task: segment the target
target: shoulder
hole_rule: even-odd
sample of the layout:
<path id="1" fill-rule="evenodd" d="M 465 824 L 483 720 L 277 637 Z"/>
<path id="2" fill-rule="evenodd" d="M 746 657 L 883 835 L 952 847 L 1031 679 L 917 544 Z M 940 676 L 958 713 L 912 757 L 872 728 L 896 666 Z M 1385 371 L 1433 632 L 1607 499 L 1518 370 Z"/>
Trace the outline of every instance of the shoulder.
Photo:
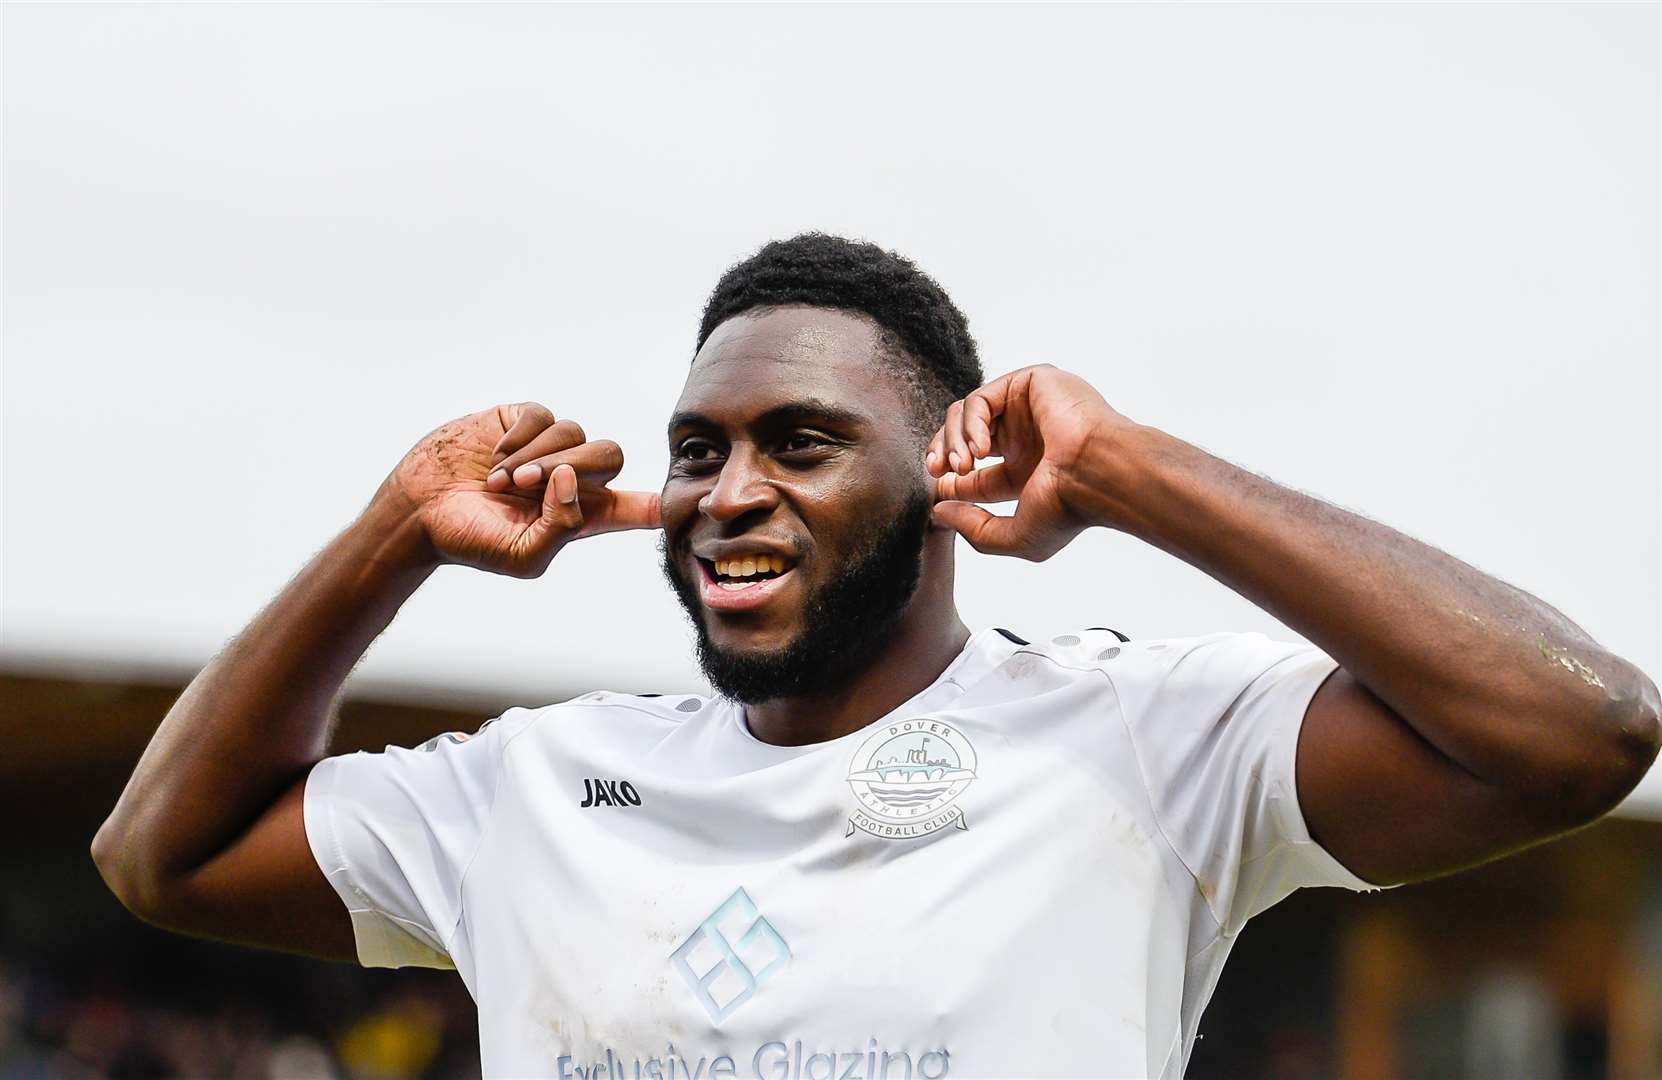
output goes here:
<path id="1" fill-rule="evenodd" d="M 1004 646 L 1011 655 L 1043 656 L 1063 666 L 1090 666 L 1101 660 L 1117 657 L 1124 646 L 1129 643 L 1126 635 L 1106 627 L 1095 627 L 1064 630 L 1027 640 L 1009 631 L 1000 629 L 998 633 L 1008 644 Z"/>
<path id="2" fill-rule="evenodd" d="M 481 755 L 495 753 L 526 735 L 554 735 L 567 728 L 604 724 L 613 729 L 638 730 L 678 726 L 709 708 L 712 698 L 694 694 L 623 693 L 611 691 L 593 691 L 559 702 L 536 706 L 513 706 L 474 729 L 442 732 L 413 747 L 388 745 L 387 752 Z"/>
<path id="3" fill-rule="evenodd" d="M 1106 627 L 1092 626 L 1082 628 L 1059 630 L 1029 639 L 1002 628 L 988 638 L 988 648 L 994 655 L 994 669 L 1007 669 L 1013 666 L 1019 672 L 1023 672 L 1045 661 L 1047 667 L 1082 673 L 1100 671 L 1146 647 L 1145 643 L 1131 641 L 1124 633 Z"/>
<path id="4" fill-rule="evenodd" d="M 1000 654 L 994 669 L 1024 671 L 1040 663 L 1085 677 L 1102 677 L 1120 696 L 1140 699 L 1159 694 L 1181 694 L 1185 688 L 1198 689 L 1242 685 L 1283 666 L 1319 661 L 1323 654 L 1307 643 L 1276 641 L 1259 632 L 1218 632 L 1194 636 L 1134 639 L 1104 626 L 1059 631 L 1030 641 L 1008 634 L 994 643 Z"/>
<path id="5" fill-rule="evenodd" d="M 1109 689 L 1109 680 L 1104 678 L 1106 664 L 1117 663 L 1132 646 L 1123 635 L 1103 626 L 1052 631 L 1030 638 L 999 627 L 985 634 L 962 671 L 951 677 L 967 688 L 974 685 L 1002 700 L 1044 694 L 1064 686 L 1101 691 Z"/>
<path id="6" fill-rule="evenodd" d="M 595 690 L 557 704 L 545 706 L 540 711 L 555 722 L 591 715 L 604 715 L 615 721 L 639 723 L 665 722 L 679 724 L 703 711 L 712 701 L 708 696 L 686 693 L 629 693 L 605 690 Z"/>
<path id="7" fill-rule="evenodd" d="M 710 711 L 713 699 L 704 695 L 684 693 L 664 694 L 596 690 L 556 703 L 530 708 L 515 708 L 480 728 L 481 735 L 492 730 L 496 741 L 504 749 L 527 742 L 558 741 L 578 739 L 651 744 Z"/>
<path id="8" fill-rule="evenodd" d="M 1282 641 L 1256 631 L 1215 633 L 1127 642 L 1116 655 L 1099 663 L 1128 719 L 1199 724 L 1261 705 L 1294 708 L 1293 698 L 1314 687 L 1335 665 L 1319 648 L 1302 641 Z M 1295 709 L 1302 716 L 1302 704 Z"/>

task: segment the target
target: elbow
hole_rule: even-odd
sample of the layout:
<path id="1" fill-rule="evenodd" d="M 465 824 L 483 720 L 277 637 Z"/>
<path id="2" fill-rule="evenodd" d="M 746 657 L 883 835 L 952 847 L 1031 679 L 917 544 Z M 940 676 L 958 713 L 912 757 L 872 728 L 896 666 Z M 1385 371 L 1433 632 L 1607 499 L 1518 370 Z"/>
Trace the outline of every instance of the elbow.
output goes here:
<path id="1" fill-rule="evenodd" d="M 1642 737 L 1648 749 L 1649 760 L 1653 762 L 1662 750 L 1662 698 L 1655 683 L 1641 672 L 1634 670 L 1636 688 L 1633 696 L 1633 706 L 1636 716 L 1633 727 L 1636 733 Z"/>
<path id="2" fill-rule="evenodd" d="M 121 868 L 119 858 L 121 843 L 115 834 L 112 821 L 106 820 L 95 834 L 90 847 L 90 856 L 102 880 L 119 899 L 123 893 Z"/>
<path id="3" fill-rule="evenodd" d="M 1617 747 L 1614 755 L 1625 774 L 1631 777 L 1630 790 L 1646 775 L 1662 750 L 1662 710 L 1656 685 L 1643 672 L 1630 668 L 1631 678 L 1625 691 L 1617 695 L 1610 705 L 1615 731 Z"/>
<path id="4" fill-rule="evenodd" d="M 1598 720 L 1610 737 L 1578 786 L 1583 798 L 1569 801 L 1579 809 L 1576 824 L 1586 824 L 1610 812 L 1632 792 L 1649 772 L 1662 749 L 1662 718 L 1659 713 L 1656 687 L 1646 676 L 1635 671 L 1630 691 L 1611 696 Z"/>
<path id="5" fill-rule="evenodd" d="M 123 836 L 111 821 L 106 821 L 93 839 L 90 850 L 91 858 L 104 883 L 127 910 L 145 922 L 159 925 L 164 909 L 164 893 L 157 876 L 143 872 L 143 859 L 136 856 L 130 838 Z"/>

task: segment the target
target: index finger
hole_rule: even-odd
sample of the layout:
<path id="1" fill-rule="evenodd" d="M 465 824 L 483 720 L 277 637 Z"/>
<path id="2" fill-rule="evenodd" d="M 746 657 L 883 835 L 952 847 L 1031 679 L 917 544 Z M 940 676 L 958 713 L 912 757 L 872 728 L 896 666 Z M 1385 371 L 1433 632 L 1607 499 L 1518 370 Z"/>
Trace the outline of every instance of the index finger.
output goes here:
<path id="1" fill-rule="evenodd" d="M 1023 369 L 1013 372 L 1007 373 L 987 383 L 973 391 L 965 399 L 967 409 L 986 421 L 990 421 L 1003 413 L 1007 405 L 1011 385 L 1015 377 L 1023 373 Z M 977 404 L 971 399 L 980 399 L 982 404 Z"/>
<path id="2" fill-rule="evenodd" d="M 963 437 L 976 457 L 985 457 L 994 453 L 993 423 L 1006 409 L 1010 395 L 1011 383 L 1019 371 L 1005 374 L 979 387 L 963 398 L 960 424 Z"/>
<path id="3" fill-rule="evenodd" d="M 996 411 L 990 399 L 979 390 L 966 397 L 963 415 L 963 429 L 965 439 L 976 457 L 986 457 L 992 453 L 993 444 L 991 427 L 993 419 L 1002 412 L 1002 400 Z"/>
<path id="4" fill-rule="evenodd" d="M 599 488 L 579 491 L 579 500 L 583 510 L 584 522 L 578 535 L 586 536 L 619 531 L 661 528 L 660 496 L 656 493 Z"/>

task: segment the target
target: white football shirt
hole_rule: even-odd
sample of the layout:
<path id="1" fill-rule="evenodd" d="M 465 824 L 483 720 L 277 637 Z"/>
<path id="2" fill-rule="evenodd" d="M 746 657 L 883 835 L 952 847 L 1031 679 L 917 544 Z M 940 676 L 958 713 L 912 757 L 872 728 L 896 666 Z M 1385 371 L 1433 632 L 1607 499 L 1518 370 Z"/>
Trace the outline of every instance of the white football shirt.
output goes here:
<path id="1" fill-rule="evenodd" d="M 1297 800 L 1293 765 L 1305 706 L 1336 664 L 1319 650 L 1246 633 L 1132 643 L 1096 628 L 1029 645 L 992 628 L 978 633 L 934 684 L 872 725 L 827 743 L 784 748 L 754 738 L 739 706 L 719 698 L 591 693 L 555 706 L 511 709 L 473 735 L 443 735 L 422 747 L 329 757 L 311 771 L 303 803 L 308 842 L 350 912 L 363 965 L 455 967 L 477 1002 L 483 1074 L 573 1080 L 862 1080 L 988 1076 L 1180 1077 L 1232 942 L 1248 920 L 1303 885 L 1373 890 L 1310 838 Z"/>

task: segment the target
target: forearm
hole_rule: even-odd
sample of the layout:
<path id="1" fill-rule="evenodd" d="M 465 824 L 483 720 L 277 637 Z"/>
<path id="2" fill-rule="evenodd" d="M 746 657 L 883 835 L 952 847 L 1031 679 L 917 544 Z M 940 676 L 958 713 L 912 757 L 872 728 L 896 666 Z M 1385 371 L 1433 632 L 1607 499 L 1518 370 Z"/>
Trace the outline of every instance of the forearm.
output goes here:
<path id="1" fill-rule="evenodd" d="M 1093 513 L 1213 576 L 1261 606 L 1326 651 L 1438 750 L 1479 778 L 1535 795 L 1561 790 L 1564 778 L 1637 775 L 1657 753 L 1657 691 L 1641 671 L 1603 649 L 1570 620 L 1540 600 L 1396 531 L 1248 473 L 1153 428 L 1136 428 L 1122 435 L 1135 445 L 1102 446 L 1081 469 Z"/>
<path id="2" fill-rule="evenodd" d="M 423 535 L 395 502 L 379 497 L 308 564 L 283 590 L 188 686 L 158 728 L 115 808 L 94 841 L 94 856 L 106 878 L 138 891 L 152 890 L 203 863 L 242 833 L 289 784 L 326 753 L 335 699 L 353 666 L 437 564 Z"/>

